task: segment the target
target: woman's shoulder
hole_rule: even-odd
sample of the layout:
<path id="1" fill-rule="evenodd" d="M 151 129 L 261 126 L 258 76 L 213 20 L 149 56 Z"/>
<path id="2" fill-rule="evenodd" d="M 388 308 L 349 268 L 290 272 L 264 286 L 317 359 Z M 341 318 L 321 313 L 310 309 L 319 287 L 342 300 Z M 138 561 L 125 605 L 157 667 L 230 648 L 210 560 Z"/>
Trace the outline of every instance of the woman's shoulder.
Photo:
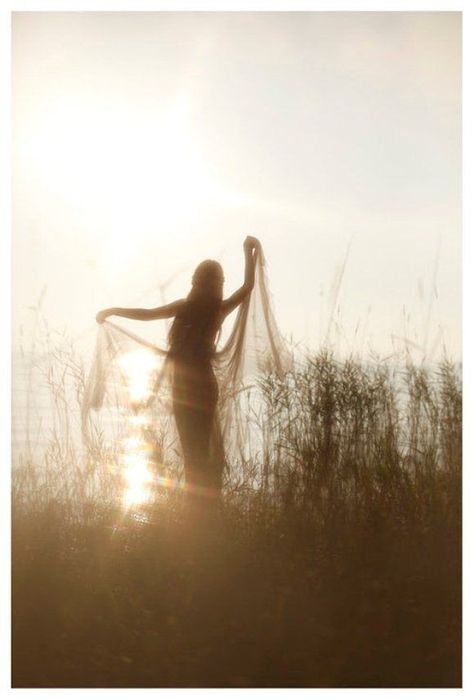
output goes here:
<path id="1" fill-rule="evenodd" d="M 186 298 L 182 298 L 173 302 L 169 305 L 170 309 L 172 306 L 174 313 L 175 311 L 175 315 L 179 314 L 186 306 L 187 302 Z"/>

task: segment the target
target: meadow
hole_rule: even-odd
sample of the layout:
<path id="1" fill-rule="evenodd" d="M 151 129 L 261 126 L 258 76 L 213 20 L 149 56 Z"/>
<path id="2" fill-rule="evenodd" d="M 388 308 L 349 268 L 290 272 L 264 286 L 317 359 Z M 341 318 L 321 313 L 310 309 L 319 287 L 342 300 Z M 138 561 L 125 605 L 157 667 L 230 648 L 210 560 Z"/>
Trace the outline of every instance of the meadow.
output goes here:
<path id="1" fill-rule="evenodd" d="M 12 646 L 14 687 L 453 687 L 461 686 L 461 477 L 462 399 L 459 368 L 446 360 L 431 368 L 413 363 L 408 356 L 402 367 L 379 360 L 336 359 L 330 352 L 308 353 L 282 380 L 269 373 L 259 381 L 263 409 L 247 418 L 261 438 L 243 462 L 231 464 L 218 513 L 188 508 L 181 490 L 156 485 L 153 498 L 141 507 L 123 510 L 121 476 L 100 465 L 97 453 L 85 455 L 70 436 L 84 387 L 84 369 L 73 353 L 52 352 L 46 377 L 56 408 L 56 422 L 41 461 L 25 456 L 14 468 L 12 478 Z M 75 388 L 76 408 L 64 388 L 68 382 Z"/>

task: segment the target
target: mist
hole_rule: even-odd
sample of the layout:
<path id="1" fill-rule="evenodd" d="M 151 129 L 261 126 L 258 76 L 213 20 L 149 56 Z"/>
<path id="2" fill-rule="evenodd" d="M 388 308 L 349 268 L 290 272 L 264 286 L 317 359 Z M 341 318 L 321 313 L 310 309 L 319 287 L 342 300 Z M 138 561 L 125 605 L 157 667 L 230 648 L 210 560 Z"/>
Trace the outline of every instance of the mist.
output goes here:
<path id="1" fill-rule="evenodd" d="M 13 345 L 30 342 L 42 292 L 41 313 L 51 326 L 90 346 L 95 338 L 95 313 L 106 306 L 154 306 L 186 295 L 194 267 L 204 258 L 216 258 L 224 265 L 227 294 L 241 284 L 243 273 L 242 241 L 247 233 L 258 236 L 264 248 L 277 319 L 284 335 L 313 349 L 332 342 L 341 353 L 396 355 L 410 346 L 416 360 L 435 360 L 443 353 L 460 360 L 461 211 L 461 21 L 459 13 L 171 13 L 14 13 L 12 41 L 13 123 Z M 155 339 L 164 331 L 158 321 L 139 330 Z"/>

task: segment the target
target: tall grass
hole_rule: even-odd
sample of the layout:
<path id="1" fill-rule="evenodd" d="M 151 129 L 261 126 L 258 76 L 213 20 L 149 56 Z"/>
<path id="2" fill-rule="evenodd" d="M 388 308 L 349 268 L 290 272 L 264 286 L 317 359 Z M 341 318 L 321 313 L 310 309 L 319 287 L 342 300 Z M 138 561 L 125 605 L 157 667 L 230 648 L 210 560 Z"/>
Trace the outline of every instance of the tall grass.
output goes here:
<path id="1" fill-rule="evenodd" d="M 431 369 L 408 362 L 402 369 L 380 361 L 337 360 L 328 352 L 307 356 L 282 380 L 270 374 L 260 379 L 260 408 L 248 411 L 248 430 L 255 439 L 246 461 L 231 464 L 220 514 L 189 512 L 179 493 L 157 490 L 155 501 L 128 514 L 121 509 L 121 478 L 107 467 L 114 460 L 99 439 L 88 453 L 72 439 L 85 381 L 81 361 L 65 348 L 50 348 L 45 377 L 52 392 L 55 420 L 42 465 L 25 458 L 13 472 L 13 684 L 18 687 L 313 686 L 460 686 L 460 581 L 461 437 L 462 415 L 460 378 L 456 366 L 446 361 Z"/>

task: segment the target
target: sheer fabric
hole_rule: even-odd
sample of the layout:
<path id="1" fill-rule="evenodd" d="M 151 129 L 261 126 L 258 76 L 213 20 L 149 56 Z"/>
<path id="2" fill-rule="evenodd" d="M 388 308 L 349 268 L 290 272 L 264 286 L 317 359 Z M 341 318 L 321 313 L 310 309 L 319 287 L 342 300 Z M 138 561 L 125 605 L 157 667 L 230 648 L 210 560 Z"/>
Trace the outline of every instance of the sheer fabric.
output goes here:
<path id="1" fill-rule="evenodd" d="M 156 346 L 112 322 L 106 321 L 98 327 L 95 352 L 89 376 L 85 386 L 82 415 L 82 431 L 85 442 L 93 449 L 107 431 L 112 441 L 118 441 L 123 435 L 124 416 L 147 415 L 146 421 L 153 426 L 155 442 L 158 446 L 161 460 L 168 460 L 182 453 L 172 415 L 171 387 L 173 372 L 173 359 L 167 350 Z M 218 407 L 215 415 L 210 448 L 211 460 L 218 472 L 245 454 L 247 438 L 245 412 L 246 392 L 261 372 L 274 372 L 280 377 L 290 368 L 291 358 L 279 331 L 272 310 L 264 258 L 261 249 L 255 251 L 255 283 L 252 291 L 239 306 L 230 334 L 223 347 L 217 349 L 211 360 L 219 389 Z M 134 395 L 134 388 L 131 384 L 127 363 L 133 357 L 146 375 L 146 390 Z M 99 409 L 102 420 L 100 427 L 98 421 Z"/>

